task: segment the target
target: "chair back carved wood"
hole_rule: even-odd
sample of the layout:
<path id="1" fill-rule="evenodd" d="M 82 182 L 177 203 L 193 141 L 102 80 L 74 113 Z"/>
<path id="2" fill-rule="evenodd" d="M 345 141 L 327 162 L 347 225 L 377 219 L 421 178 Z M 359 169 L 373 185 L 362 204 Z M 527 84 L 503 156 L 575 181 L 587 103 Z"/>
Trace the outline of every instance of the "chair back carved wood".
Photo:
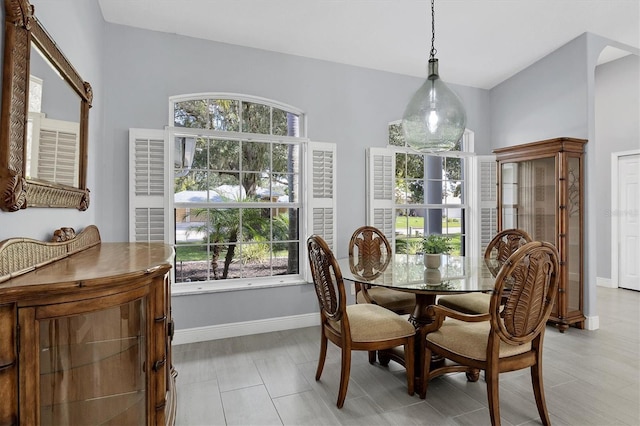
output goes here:
<path id="1" fill-rule="evenodd" d="M 391 245 L 383 233 L 377 228 L 370 226 L 362 226 L 355 231 L 350 239 L 349 248 L 349 257 L 353 258 L 354 272 L 368 279 L 373 279 L 386 269 L 391 259 L 392 253 Z"/>
<path id="2" fill-rule="evenodd" d="M 508 229 L 500 232 L 493 237 L 486 249 L 484 255 L 485 261 L 494 277 L 498 274 L 500 268 L 509 257 L 519 248 L 525 244 L 532 241 L 532 239 L 526 231 L 519 229 Z"/>
<path id="3" fill-rule="evenodd" d="M 433 353 L 452 361 L 432 369 L 429 362 L 425 361 L 422 392 L 421 397 L 425 398 L 429 380 L 443 374 L 459 371 L 465 372 L 469 381 L 477 381 L 479 370 L 484 370 L 491 421 L 492 425 L 500 425 L 499 392 L 499 374 L 529 367 L 537 409 L 543 424 L 548 426 L 550 422 L 545 400 L 542 373 L 542 354 L 545 329 L 552 310 L 559 283 L 559 267 L 558 252 L 555 246 L 547 242 L 535 241 L 524 244 L 505 261 L 496 277 L 496 283 L 490 298 L 489 312 L 484 314 L 468 315 L 441 305 L 429 306 L 428 311 L 435 320 L 423 329 L 426 336 L 426 348 L 425 359 L 430 360 Z M 511 289 L 502 308 L 502 299 L 506 288 Z"/>
<path id="4" fill-rule="evenodd" d="M 350 268 L 354 275 L 363 277 L 368 280 L 375 279 L 387 268 L 393 256 L 391 244 L 381 230 L 372 226 L 362 226 L 355 230 L 349 242 L 349 248 Z M 356 303 L 370 303 L 377 304 L 400 314 L 414 313 L 415 305 L 415 295 L 411 293 L 380 287 L 355 282 Z"/>
<path id="5" fill-rule="evenodd" d="M 337 401 L 338 409 L 343 406 L 346 397 L 349 379 L 352 350 L 368 351 L 370 355 L 375 351 L 403 346 L 406 360 L 407 387 L 409 395 L 414 395 L 414 369 L 415 329 L 408 321 L 386 308 L 373 304 L 357 304 L 347 306 L 346 295 L 343 279 L 338 263 L 330 248 L 320 236 L 313 235 L 307 239 L 307 246 L 311 272 L 320 309 L 322 334 L 318 362 L 315 379 L 320 380 L 326 358 L 327 342 L 330 341 L 341 349 L 341 362 L 340 385 Z M 370 356 L 369 361 L 374 363 Z"/>

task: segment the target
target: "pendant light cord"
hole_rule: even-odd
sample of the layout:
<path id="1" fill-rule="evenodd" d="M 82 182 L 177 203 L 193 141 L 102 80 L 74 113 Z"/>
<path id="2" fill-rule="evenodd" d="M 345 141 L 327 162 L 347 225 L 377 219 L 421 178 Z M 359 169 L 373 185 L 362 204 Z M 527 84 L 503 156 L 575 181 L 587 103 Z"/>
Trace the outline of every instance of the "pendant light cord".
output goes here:
<path id="1" fill-rule="evenodd" d="M 437 52 L 437 51 L 434 46 L 435 40 L 435 12 L 434 1 L 436 0 L 431 0 L 431 7 L 432 29 L 432 37 L 431 42 L 430 59 L 434 59 Z"/>

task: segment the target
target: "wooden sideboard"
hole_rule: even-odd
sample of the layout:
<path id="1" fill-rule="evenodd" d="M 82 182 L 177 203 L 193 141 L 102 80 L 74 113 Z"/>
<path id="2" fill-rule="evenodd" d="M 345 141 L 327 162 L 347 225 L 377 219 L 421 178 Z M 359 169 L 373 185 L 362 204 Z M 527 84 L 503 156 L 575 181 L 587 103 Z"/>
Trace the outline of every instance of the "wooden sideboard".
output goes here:
<path id="1" fill-rule="evenodd" d="M 176 406 L 175 383 L 176 373 L 172 366 L 171 343 L 173 324 L 171 317 L 170 279 L 173 251 L 171 246 L 159 243 L 101 243 L 97 228 L 88 226 L 83 232 L 64 241 L 46 243 L 25 239 L 11 239 L 0 243 L 0 424 L 56 424 L 159 425 L 174 424 Z"/>

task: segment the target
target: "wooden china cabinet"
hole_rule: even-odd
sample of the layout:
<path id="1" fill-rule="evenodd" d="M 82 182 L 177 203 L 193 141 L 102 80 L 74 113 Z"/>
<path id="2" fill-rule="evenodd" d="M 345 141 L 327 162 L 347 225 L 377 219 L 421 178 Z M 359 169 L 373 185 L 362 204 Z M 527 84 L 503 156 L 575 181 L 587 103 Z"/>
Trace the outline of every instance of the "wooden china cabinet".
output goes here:
<path id="1" fill-rule="evenodd" d="M 97 228 L 90 226 L 76 236 L 72 229 L 63 228 L 54 234 L 56 241 L 47 243 L 29 239 L 15 238 L 0 242 L 0 424 L 36 425 L 43 424 L 165 425 L 175 423 L 176 398 L 174 387 L 176 374 L 172 367 L 171 352 L 172 323 L 170 301 L 170 272 L 173 254 L 172 246 L 159 243 L 101 243 Z"/>
<path id="2" fill-rule="evenodd" d="M 559 288 L 550 319 L 563 333 L 569 326 L 584 327 L 583 300 L 583 263 L 584 169 L 583 160 L 585 140 L 570 138 L 557 138 L 494 150 L 498 165 L 498 231 L 511 228 L 519 228 L 528 232 L 534 240 L 541 240 L 555 244 L 559 252 L 560 270 Z"/>

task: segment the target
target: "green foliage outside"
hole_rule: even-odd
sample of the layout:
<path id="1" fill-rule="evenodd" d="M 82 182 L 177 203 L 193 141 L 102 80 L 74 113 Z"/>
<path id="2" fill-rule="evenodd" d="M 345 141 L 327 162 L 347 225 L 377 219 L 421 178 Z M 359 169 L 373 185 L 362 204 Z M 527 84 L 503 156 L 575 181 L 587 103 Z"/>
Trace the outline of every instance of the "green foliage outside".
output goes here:
<path id="1" fill-rule="evenodd" d="M 195 151 L 191 165 L 176 164 L 175 192 L 188 191 L 211 191 L 223 185 L 240 186 L 244 189 L 244 197 L 229 202 L 264 202 L 257 193 L 259 188 L 281 188 L 285 195 L 292 195 L 293 183 L 296 179 L 294 165 L 297 161 L 298 147 L 290 144 L 242 140 L 213 139 L 207 136 L 197 136 L 195 140 Z M 274 215 L 271 208 L 224 208 L 224 203 L 218 203 L 214 209 L 192 208 L 190 212 L 191 219 L 203 223 L 198 227 L 193 227 L 192 231 L 203 233 L 206 237 L 201 245 L 180 244 L 176 248 L 176 261 L 211 260 L 213 279 L 226 279 L 238 245 L 242 244 L 242 262 L 260 261 L 269 258 L 271 247 L 268 243 L 246 244 L 261 241 L 295 241 L 297 237 L 297 211 L 291 208 L 287 213 Z M 175 103 L 174 126 L 271 135 L 289 135 L 289 120 L 293 115 L 272 106 L 230 99 L 197 99 Z M 288 253 L 290 268 L 297 269 L 297 242 L 279 244 L 285 248 L 282 252 Z M 181 146 L 176 139 L 176 149 Z M 207 254 L 207 245 L 211 247 Z"/>
<path id="2" fill-rule="evenodd" d="M 424 229 L 424 218 L 417 216 L 397 216 L 396 221 L 395 229 L 405 229 L 409 227 L 413 229 Z M 461 226 L 460 220 L 456 218 L 446 218 L 448 219 L 443 219 L 442 224 L 443 229 L 450 228 L 457 228 Z"/>

